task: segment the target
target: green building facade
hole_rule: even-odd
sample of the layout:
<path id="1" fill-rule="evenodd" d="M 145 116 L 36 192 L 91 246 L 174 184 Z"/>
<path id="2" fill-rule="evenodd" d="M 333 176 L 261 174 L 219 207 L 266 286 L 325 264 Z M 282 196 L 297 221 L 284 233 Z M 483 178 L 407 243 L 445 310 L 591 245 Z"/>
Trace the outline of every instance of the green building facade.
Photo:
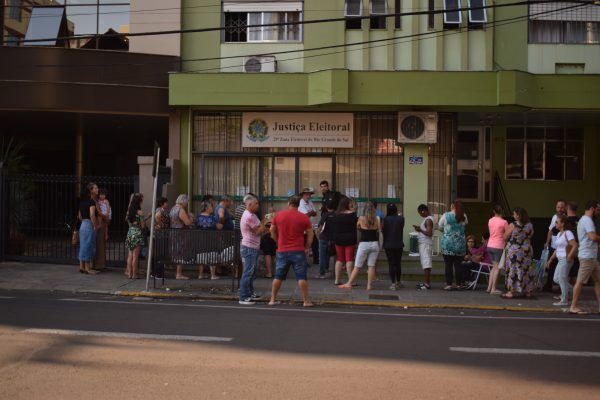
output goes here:
<path id="1" fill-rule="evenodd" d="M 534 218 L 548 218 L 558 197 L 584 204 L 588 198 L 600 198 L 600 48 L 599 44 L 600 6 L 559 2 L 515 6 L 512 1 L 373 0 L 308 0 L 302 1 L 182 0 L 182 30 L 223 27 L 223 29 L 181 34 L 182 72 L 170 75 L 170 106 L 178 110 L 179 176 L 180 190 L 196 198 L 203 194 L 242 196 L 248 190 L 261 196 L 264 207 L 282 208 L 286 197 L 306 186 L 318 188 L 320 180 L 327 179 L 341 192 L 362 200 L 377 199 L 382 210 L 389 201 L 400 205 L 409 226 L 419 220 L 416 207 L 427 202 L 436 214 L 443 212 L 454 197 L 463 200 L 471 221 L 469 231 L 479 233 L 484 229 L 493 202 L 500 201 L 507 207 L 524 206 Z M 298 23 L 293 25 L 257 26 L 272 23 Z"/>

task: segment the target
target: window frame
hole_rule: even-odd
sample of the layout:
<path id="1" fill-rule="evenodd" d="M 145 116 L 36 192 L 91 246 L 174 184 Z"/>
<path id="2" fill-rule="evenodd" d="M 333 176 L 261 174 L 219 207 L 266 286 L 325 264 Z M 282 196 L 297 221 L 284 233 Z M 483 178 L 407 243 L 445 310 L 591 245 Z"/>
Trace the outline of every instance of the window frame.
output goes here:
<path id="1" fill-rule="evenodd" d="M 487 0 L 481 0 L 482 2 L 481 7 L 485 7 L 480 10 L 483 12 L 483 16 L 484 16 L 483 20 L 475 20 L 472 16 L 472 11 L 471 9 L 473 0 L 467 0 L 467 4 L 469 9 L 468 11 L 468 15 L 469 23 L 474 24 L 484 24 L 488 22 L 487 14 L 486 1 Z M 478 7 L 480 6 L 475 6 Z"/>
<path id="2" fill-rule="evenodd" d="M 344 17 L 361 17 L 363 12 L 363 5 L 362 0 L 356 0 L 359 4 L 359 14 L 348 14 L 348 2 L 353 0 L 345 0 L 344 13 Z"/>
<path id="3" fill-rule="evenodd" d="M 455 0 L 457 3 L 457 7 L 458 11 L 456 11 L 458 15 L 458 21 L 448 21 L 447 17 L 449 12 L 449 10 L 447 6 L 447 2 L 450 0 L 444 0 L 443 3 L 444 7 L 444 11 L 443 16 L 445 26 L 446 25 L 453 25 L 460 26 L 462 23 L 462 5 L 461 0 Z"/>
<path id="4" fill-rule="evenodd" d="M 288 39 L 290 30 L 290 26 L 287 25 L 283 26 L 285 39 L 281 40 L 274 40 L 264 39 L 265 32 L 265 28 L 272 28 L 263 26 L 256 28 L 251 28 L 247 26 L 250 25 L 250 14 L 260 14 L 260 24 L 263 25 L 265 20 L 265 14 L 272 14 L 281 13 L 285 14 L 285 23 L 288 23 L 289 13 L 298 13 L 298 21 L 302 21 L 303 15 L 302 11 L 250 11 L 241 13 L 246 15 L 246 41 L 227 41 L 223 36 L 223 43 L 303 43 L 303 25 L 298 23 L 298 39 Z M 260 29 L 260 40 L 251 40 L 251 29 Z M 223 21 L 225 21 L 227 12 L 223 12 Z"/>
<path id="5" fill-rule="evenodd" d="M 519 128 L 523 129 L 523 138 L 515 139 L 509 139 L 507 134 L 505 139 L 504 154 L 504 179 L 508 181 L 528 181 L 549 182 L 584 181 L 586 176 L 585 163 L 586 158 L 585 149 L 585 132 L 583 127 L 545 126 L 510 126 L 506 128 Z M 546 177 L 547 173 L 547 156 L 548 152 L 547 148 L 549 143 L 560 143 L 562 148 L 563 154 L 557 157 L 562 160 L 562 179 L 549 179 Z M 581 176 L 575 179 L 567 179 L 567 160 L 568 156 L 564 154 L 567 150 L 567 143 L 581 143 Z M 522 169 L 522 177 L 518 178 L 512 178 L 507 175 L 508 148 L 509 143 L 520 143 L 521 147 L 523 164 Z M 528 143 L 541 143 L 543 156 L 542 165 L 542 178 L 528 178 L 528 171 L 529 164 L 528 155 Z M 543 129 L 543 137 L 529 139 L 527 133 L 528 129 Z M 566 132 L 570 129 L 576 129 L 581 131 L 581 139 L 569 139 Z M 562 139 L 548 138 L 548 130 L 555 130 L 559 128 L 562 133 Z"/>

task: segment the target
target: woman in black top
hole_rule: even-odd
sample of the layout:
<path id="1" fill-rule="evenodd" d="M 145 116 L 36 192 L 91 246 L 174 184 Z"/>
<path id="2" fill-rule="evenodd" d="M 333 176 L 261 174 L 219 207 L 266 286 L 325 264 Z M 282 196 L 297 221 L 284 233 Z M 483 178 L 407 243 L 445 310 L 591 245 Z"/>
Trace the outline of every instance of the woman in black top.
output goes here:
<path id="1" fill-rule="evenodd" d="M 392 203 L 387 205 L 387 214 L 383 221 L 383 225 L 382 229 L 383 235 L 383 247 L 385 250 L 389 266 L 389 274 L 392 284 L 390 287 L 391 290 L 396 290 L 401 287 L 401 262 L 404 244 L 403 241 L 403 230 L 405 222 L 404 217 L 399 215 L 396 205 Z"/>
<path id="2" fill-rule="evenodd" d="M 79 230 L 80 240 L 79 258 L 80 262 L 80 272 L 86 274 L 96 274 L 97 271 L 92 270 L 92 262 L 95 256 L 96 244 L 96 240 L 95 236 L 99 223 L 97 216 L 96 202 L 94 200 L 98 195 L 98 186 L 94 183 L 89 183 L 86 188 L 79 206 L 78 216 L 81 221 L 81 225 Z"/>
<path id="3" fill-rule="evenodd" d="M 324 232 L 335 245 L 336 253 L 335 276 L 335 285 L 339 285 L 341 276 L 342 267 L 345 263 L 347 275 L 349 280 L 353 269 L 355 248 L 356 250 L 357 238 L 356 224 L 358 217 L 351 207 L 352 202 L 350 198 L 343 196 L 339 203 L 338 208 L 334 216 L 329 218 L 325 226 Z"/>

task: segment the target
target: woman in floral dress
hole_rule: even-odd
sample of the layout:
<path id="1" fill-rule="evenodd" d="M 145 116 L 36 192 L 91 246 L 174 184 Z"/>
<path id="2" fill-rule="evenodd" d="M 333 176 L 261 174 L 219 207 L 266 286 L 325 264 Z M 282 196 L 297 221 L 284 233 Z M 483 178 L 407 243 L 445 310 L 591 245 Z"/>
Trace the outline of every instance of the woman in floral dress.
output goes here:
<path id="1" fill-rule="evenodd" d="M 508 299 L 520 296 L 530 298 L 535 285 L 534 280 L 535 268 L 532 260 L 533 252 L 531 241 L 534 231 L 527 212 L 524 208 L 518 207 L 514 210 L 513 215 L 515 222 L 510 225 L 505 233 L 505 238 L 508 242 L 506 253 L 506 282 L 507 292 L 500 296 Z"/>
<path id="2" fill-rule="evenodd" d="M 142 230 L 145 226 L 141 205 L 143 201 L 143 195 L 140 193 L 134 193 L 131 198 L 126 218 L 129 228 L 125 242 L 129 252 L 128 253 L 127 265 L 125 275 L 130 279 L 138 279 L 138 265 L 139 255 L 142 247 L 145 246 L 145 238 Z"/>

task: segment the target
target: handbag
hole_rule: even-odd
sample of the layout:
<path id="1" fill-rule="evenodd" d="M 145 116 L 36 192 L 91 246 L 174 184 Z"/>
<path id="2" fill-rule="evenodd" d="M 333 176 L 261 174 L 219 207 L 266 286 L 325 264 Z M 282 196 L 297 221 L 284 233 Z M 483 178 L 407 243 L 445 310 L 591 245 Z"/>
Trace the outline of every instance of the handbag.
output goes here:
<path id="1" fill-rule="evenodd" d="M 72 245 L 78 245 L 80 242 L 79 230 L 73 230 L 71 240 Z"/>
<path id="2" fill-rule="evenodd" d="M 507 249 L 508 245 L 504 247 L 501 258 L 498 264 L 499 271 L 500 270 L 505 270 L 506 258 Z"/>

